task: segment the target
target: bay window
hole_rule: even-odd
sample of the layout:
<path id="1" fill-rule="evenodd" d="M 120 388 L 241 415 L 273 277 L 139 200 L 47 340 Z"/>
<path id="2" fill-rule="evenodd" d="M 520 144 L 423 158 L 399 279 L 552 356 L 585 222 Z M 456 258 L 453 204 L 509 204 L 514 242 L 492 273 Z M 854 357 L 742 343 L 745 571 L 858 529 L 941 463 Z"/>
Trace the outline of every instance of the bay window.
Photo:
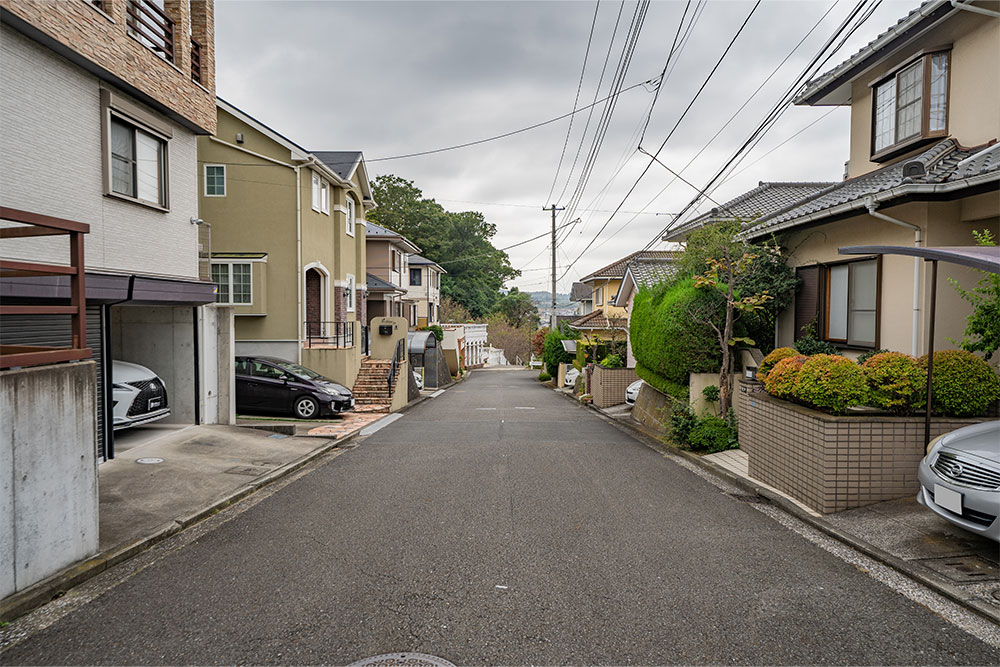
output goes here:
<path id="1" fill-rule="evenodd" d="M 945 51 L 924 55 L 900 68 L 887 77 L 874 84 L 872 98 L 873 129 L 871 150 L 873 161 L 882 161 L 909 150 L 922 143 L 946 135 L 947 121 L 949 52 Z"/>
<path id="2" fill-rule="evenodd" d="M 216 303 L 226 305 L 252 305 L 252 272 L 250 263 L 232 263 L 212 262 L 212 281 L 217 285 L 216 298 Z"/>

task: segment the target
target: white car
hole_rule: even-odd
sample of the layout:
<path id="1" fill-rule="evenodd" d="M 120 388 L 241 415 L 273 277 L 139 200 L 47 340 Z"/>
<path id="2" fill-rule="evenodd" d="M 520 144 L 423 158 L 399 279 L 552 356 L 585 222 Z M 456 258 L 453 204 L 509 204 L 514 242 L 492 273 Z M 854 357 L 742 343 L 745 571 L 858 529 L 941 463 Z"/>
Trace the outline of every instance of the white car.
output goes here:
<path id="1" fill-rule="evenodd" d="M 625 399 L 626 404 L 634 405 L 637 399 L 641 387 L 644 383 L 644 381 L 640 379 L 632 383 L 626 388 Z"/>
<path id="2" fill-rule="evenodd" d="M 422 390 L 424 385 L 423 380 L 422 374 L 416 370 L 413 370 L 412 373 L 417 386 L 419 390 Z"/>
<path id="3" fill-rule="evenodd" d="M 112 361 L 113 397 L 113 429 L 118 430 L 162 419 L 170 414 L 167 393 L 164 383 L 153 371 L 141 365 L 117 360 Z"/>
<path id="4" fill-rule="evenodd" d="M 571 368 L 566 371 L 564 381 L 564 386 L 569 387 L 575 386 L 576 381 L 580 375 L 580 371 L 575 368 Z"/>

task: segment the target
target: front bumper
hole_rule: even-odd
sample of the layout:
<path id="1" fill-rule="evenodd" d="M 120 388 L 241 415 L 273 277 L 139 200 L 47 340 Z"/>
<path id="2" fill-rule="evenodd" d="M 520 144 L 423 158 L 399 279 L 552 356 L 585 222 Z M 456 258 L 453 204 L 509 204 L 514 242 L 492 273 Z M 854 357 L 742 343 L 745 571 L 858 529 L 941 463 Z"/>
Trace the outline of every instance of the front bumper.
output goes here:
<path id="1" fill-rule="evenodd" d="M 935 474 L 925 458 L 919 465 L 918 476 L 921 487 L 917 494 L 916 500 L 942 518 L 964 529 L 1000 543 L 1000 491 L 991 491 L 956 485 Z M 935 483 L 962 494 L 962 507 L 963 511 L 961 515 L 946 509 L 934 502 L 934 487 Z"/>

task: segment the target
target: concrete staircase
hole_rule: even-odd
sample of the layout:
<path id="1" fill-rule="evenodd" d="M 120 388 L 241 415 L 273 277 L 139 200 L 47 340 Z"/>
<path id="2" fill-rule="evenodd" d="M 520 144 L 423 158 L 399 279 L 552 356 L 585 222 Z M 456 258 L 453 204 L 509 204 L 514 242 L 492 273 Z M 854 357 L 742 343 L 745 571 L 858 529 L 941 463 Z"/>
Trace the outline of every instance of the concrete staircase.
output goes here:
<path id="1" fill-rule="evenodd" d="M 387 377 L 391 364 L 391 360 L 376 360 L 367 357 L 362 362 L 356 382 L 353 388 L 355 402 L 354 413 L 369 413 L 374 412 L 389 413 L 392 401 L 392 394 L 387 385 Z M 392 390 L 395 390 L 399 366 L 392 380 Z"/>

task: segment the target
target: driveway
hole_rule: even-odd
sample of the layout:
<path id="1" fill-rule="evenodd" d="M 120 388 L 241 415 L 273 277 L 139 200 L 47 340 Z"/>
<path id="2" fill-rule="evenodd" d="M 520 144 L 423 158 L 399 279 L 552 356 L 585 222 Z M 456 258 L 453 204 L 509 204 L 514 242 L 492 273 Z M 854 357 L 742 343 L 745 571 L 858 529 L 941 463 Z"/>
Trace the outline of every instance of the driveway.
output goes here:
<path id="1" fill-rule="evenodd" d="M 247 508 L 236 508 L 197 540 L 172 551 L 1 655 L 3 664 L 345 663 L 386 652 L 418 651 L 463 664 L 717 663 L 818 664 L 998 664 L 997 634 L 979 631 L 993 646 L 962 630 L 962 619 L 948 620 L 797 534 L 772 517 L 624 434 L 589 410 L 539 386 L 532 372 L 480 372 L 360 441 L 360 445 Z"/>

